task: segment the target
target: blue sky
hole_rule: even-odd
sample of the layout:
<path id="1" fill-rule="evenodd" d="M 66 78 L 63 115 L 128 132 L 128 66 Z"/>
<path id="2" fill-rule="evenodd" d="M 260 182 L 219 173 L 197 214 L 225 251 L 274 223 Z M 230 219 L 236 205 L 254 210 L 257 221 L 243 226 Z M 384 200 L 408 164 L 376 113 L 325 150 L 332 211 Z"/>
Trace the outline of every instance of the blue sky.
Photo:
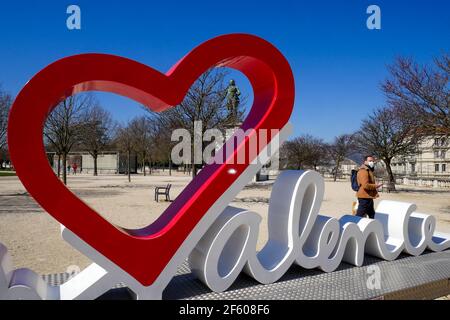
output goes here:
<path id="1" fill-rule="evenodd" d="M 410 56 L 422 63 L 429 63 L 441 53 L 450 51 L 450 2 L 446 0 L 420 1 L 409 0 L 381 1 L 347 0 L 343 1 L 233 1 L 143 1 L 134 0 L 122 1 L 62 1 L 58 0 L 24 1 L 0 1 L 0 84 L 14 96 L 34 74 L 53 61 L 69 55 L 88 52 L 110 53 L 127 57 L 149 65 L 164 72 L 191 49 L 207 39 L 226 33 L 250 33 L 263 37 L 279 48 L 290 62 L 296 80 L 296 101 L 291 121 L 294 125 L 296 135 L 307 133 L 329 140 L 339 134 L 351 132 L 359 128 L 360 122 L 373 108 L 383 105 L 385 99 L 379 89 L 380 83 L 387 76 L 386 67 L 397 55 Z M 99 98 L 102 104 L 114 113 L 115 117 L 125 121 L 142 112 L 133 101 L 103 93 Z M 82 15 L 82 29 L 71 31 L 66 28 L 66 7 L 71 4 L 80 5 Z M 381 30 L 367 30 L 366 25 L 366 9 L 371 3 L 381 7 Z M 236 77 L 242 90 L 251 97 L 248 84 L 240 77 Z"/>

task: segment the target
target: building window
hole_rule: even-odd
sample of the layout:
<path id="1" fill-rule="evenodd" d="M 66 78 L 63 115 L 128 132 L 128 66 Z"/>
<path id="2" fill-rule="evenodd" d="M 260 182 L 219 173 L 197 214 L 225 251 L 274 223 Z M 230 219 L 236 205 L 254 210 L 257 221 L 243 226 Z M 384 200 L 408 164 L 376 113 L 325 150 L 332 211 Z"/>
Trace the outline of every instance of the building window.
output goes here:
<path id="1" fill-rule="evenodd" d="M 442 172 L 446 172 L 446 164 L 442 164 Z"/>
<path id="2" fill-rule="evenodd" d="M 441 146 L 445 146 L 446 142 L 446 138 L 444 136 L 441 140 Z"/>
<path id="3" fill-rule="evenodd" d="M 439 158 L 439 150 L 435 150 L 434 152 L 434 156 L 436 159 Z"/>
<path id="4" fill-rule="evenodd" d="M 441 158 L 444 159 L 445 159 L 446 155 L 446 151 L 444 150 L 442 150 L 441 153 Z"/>
<path id="5" fill-rule="evenodd" d="M 435 138 L 434 143 L 435 146 L 439 146 L 440 144 L 440 139 L 439 138 Z"/>
<path id="6" fill-rule="evenodd" d="M 435 172 L 439 172 L 439 164 L 435 164 Z"/>
<path id="7" fill-rule="evenodd" d="M 414 173 L 415 171 L 415 164 L 413 164 L 415 163 L 411 164 L 411 172 Z"/>

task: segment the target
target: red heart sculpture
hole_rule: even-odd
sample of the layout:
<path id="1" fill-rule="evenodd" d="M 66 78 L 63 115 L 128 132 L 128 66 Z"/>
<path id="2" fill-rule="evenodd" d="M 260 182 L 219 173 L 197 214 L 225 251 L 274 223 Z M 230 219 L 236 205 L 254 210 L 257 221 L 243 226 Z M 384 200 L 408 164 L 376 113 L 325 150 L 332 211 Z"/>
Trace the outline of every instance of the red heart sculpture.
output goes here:
<path id="1" fill-rule="evenodd" d="M 207 165 L 155 222 L 141 230 L 127 230 L 111 224 L 77 197 L 56 177 L 47 159 L 43 142 L 43 128 L 47 116 L 60 101 L 76 93 L 95 90 L 115 93 L 133 99 L 159 112 L 180 103 L 195 80 L 208 69 L 216 66 L 229 67 L 243 72 L 248 78 L 254 90 L 254 102 L 249 114 L 242 126 L 242 130 L 253 129 L 252 135 L 263 129 L 283 129 L 292 111 L 294 99 L 294 80 L 289 64 L 278 50 L 268 42 L 252 35 L 232 34 L 217 37 L 202 44 L 190 52 L 165 74 L 137 62 L 121 57 L 103 54 L 84 54 L 68 57 L 52 63 L 33 77 L 25 86 L 17 97 L 10 112 L 8 134 L 9 151 L 18 176 L 27 190 L 42 207 L 58 221 L 145 286 L 152 284 L 199 221 L 220 196 L 230 187 L 253 159 L 247 159 L 246 164 L 215 164 Z M 249 137 L 245 138 L 237 147 L 232 155 L 249 146 Z M 264 143 L 259 143 L 259 152 L 265 147 Z"/>

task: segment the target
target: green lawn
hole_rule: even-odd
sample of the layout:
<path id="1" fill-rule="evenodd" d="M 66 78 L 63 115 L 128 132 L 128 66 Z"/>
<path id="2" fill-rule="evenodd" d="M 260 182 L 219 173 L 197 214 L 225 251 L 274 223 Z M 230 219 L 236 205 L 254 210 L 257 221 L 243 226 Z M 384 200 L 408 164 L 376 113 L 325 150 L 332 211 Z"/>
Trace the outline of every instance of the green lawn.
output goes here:
<path id="1" fill-rule="evenodd" d="M 16 176 L 16 173 L 14 172 L 4 171 L 0 171 L 0 177 L 7 176 Z"/>

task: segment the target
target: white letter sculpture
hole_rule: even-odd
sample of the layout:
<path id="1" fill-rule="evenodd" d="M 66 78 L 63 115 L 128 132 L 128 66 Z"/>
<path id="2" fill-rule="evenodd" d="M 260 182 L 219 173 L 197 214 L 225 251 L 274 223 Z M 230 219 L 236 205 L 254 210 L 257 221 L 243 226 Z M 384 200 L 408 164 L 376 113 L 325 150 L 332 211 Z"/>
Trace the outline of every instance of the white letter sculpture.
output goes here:
<path id="1" fill-rule="evenodd" d="M 318 268 L 328 273 L 336 269 L 342 261 L 357 266 L 362 266 L 365 253 L 387 260 L 394 260 L 403 252 L 416 256 L 421 254 L 427 248 L 433 251 L 440 251 L 450 247 L 450 235 L 434 232 L 436 222 L 433 216 L 415 212 L 416 208 L 414 204 L 391 201 L 381 201 L 377 208 L 375 219 L 362 218 L 350 215 L 345 215 L 339 219 L 319 215 L 319 209 L 323 198 L 324 184 L 322 177 L 314 171 L 284 171 L 275 182 L 270 199 L 268 217 L 268 241 L 260 252 L 255 251 L 261 217 L 256 213 L 243 209 L 228 207 L 205 234 L 189 257 L 189 261 L 193 271 L 211 290 L 219 292 L 226 290 L 235 280 L 242 270 L 259 282 L 265 284 L 272 283 L 281 278 L 293 263 L 307 269 Z"/>

